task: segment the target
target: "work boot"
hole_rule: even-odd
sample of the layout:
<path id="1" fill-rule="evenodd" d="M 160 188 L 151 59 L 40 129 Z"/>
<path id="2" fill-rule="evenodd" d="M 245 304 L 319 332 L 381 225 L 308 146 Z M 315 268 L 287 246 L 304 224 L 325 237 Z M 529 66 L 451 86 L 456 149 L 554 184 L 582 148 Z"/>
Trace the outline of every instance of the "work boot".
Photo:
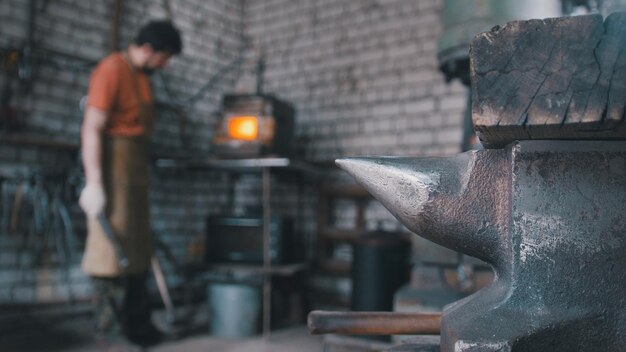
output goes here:
<path id="1" fill-rule="evenodd" d="M 129 339 L 135 343 L 139 345 L 144 347 L 153 346 L 162 342 L 166 340 L 166 335 L 157 328 L 152 324 L 148 324 L 140 329 L 133 331 L 128 334 Z"/>

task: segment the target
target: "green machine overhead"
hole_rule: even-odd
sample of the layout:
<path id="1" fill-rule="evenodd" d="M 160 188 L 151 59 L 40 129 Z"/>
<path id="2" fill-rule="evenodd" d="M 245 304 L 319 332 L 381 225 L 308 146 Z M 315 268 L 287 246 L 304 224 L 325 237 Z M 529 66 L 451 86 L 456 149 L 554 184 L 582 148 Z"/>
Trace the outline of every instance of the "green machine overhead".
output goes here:
<path id="1" fill-rule="evenodd" d="M 510 21 L 537 18 L 557 17 L 561 15 L 561 0 L 527 0 L 523 1 L 515 0 L 444 0 L 444 4 L 441 18 L 443 29 L 438 45 L 438 58 L 441 71 L 446 75 L 446 79 L 460 78 L 465 84 L 469 85 L 469 44 L 472 38 L 479 33 L 486 31 L 497 25 L 503 25 Z"/>

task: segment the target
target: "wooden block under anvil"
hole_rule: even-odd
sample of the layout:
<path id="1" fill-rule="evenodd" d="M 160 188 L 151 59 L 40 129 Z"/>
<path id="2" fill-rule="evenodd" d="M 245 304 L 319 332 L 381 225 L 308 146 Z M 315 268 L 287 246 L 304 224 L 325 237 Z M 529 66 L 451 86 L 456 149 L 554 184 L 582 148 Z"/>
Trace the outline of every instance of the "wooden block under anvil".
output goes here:
<path id="1" fill-rule="evenodd" d="M 626 12 L 612 13 L 604 22 L 602 16 L 594 15 L 511 22 L 502 27 L 496 27 L 475 37 L 470 46 L 472 93 L 472 116 L 475 130 L 484 146 L 488 148 L 500 147 L 516 140 L 541 139 L 567 139 L 626 140 L 626 124 L 624 120 L 626 101 Z"/>

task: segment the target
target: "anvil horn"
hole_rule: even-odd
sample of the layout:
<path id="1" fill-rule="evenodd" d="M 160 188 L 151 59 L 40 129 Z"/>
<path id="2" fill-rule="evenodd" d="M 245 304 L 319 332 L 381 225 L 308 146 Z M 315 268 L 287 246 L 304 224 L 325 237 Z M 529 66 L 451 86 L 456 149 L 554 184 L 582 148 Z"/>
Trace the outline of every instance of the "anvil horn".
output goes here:
<path id="1" fill-rule="evenodd" d="M 501 170 L 506 170 L 505 159 L 498 154 L 483 155 L 474 151 L 447 158 L 366 157 L 340 159 L 336 161 L 337 165 L 348 172 L 391 212 L 397 219 L 415 233 L 443 246 L 474 256 L 496 265 L 503 262 L 507 245 L 500 236 L 505 229 L 506 220 L 498 212 L 499 203 L 507 201 L 505 197 L 507 184 Z M 498 168 L 498 162 L 503 166 Z M 500 172 L 493 172 L 494 168 Z"/>

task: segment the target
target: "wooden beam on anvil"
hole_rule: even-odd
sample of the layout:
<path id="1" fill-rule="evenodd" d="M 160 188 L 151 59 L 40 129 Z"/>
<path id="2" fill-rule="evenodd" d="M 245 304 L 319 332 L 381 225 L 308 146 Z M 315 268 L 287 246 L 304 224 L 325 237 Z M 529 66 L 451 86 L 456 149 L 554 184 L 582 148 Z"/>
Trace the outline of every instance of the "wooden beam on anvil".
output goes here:
<path id="1" fill-rule="evenodd" d="M 510 22 L 503 27 L 496 27 L 475 37 L 470 46 L 470 71 L 472 83 L 472 116 L 475 130 L 484 146 L 489 148 L 500 147 L 515 140 L 540 139 L 587 139 L 626 140 L 626 126 L 624 119 L 626 98 L 626 12 L 612 13 L 604 22 L 601 15 L 593 15 Z"/>

